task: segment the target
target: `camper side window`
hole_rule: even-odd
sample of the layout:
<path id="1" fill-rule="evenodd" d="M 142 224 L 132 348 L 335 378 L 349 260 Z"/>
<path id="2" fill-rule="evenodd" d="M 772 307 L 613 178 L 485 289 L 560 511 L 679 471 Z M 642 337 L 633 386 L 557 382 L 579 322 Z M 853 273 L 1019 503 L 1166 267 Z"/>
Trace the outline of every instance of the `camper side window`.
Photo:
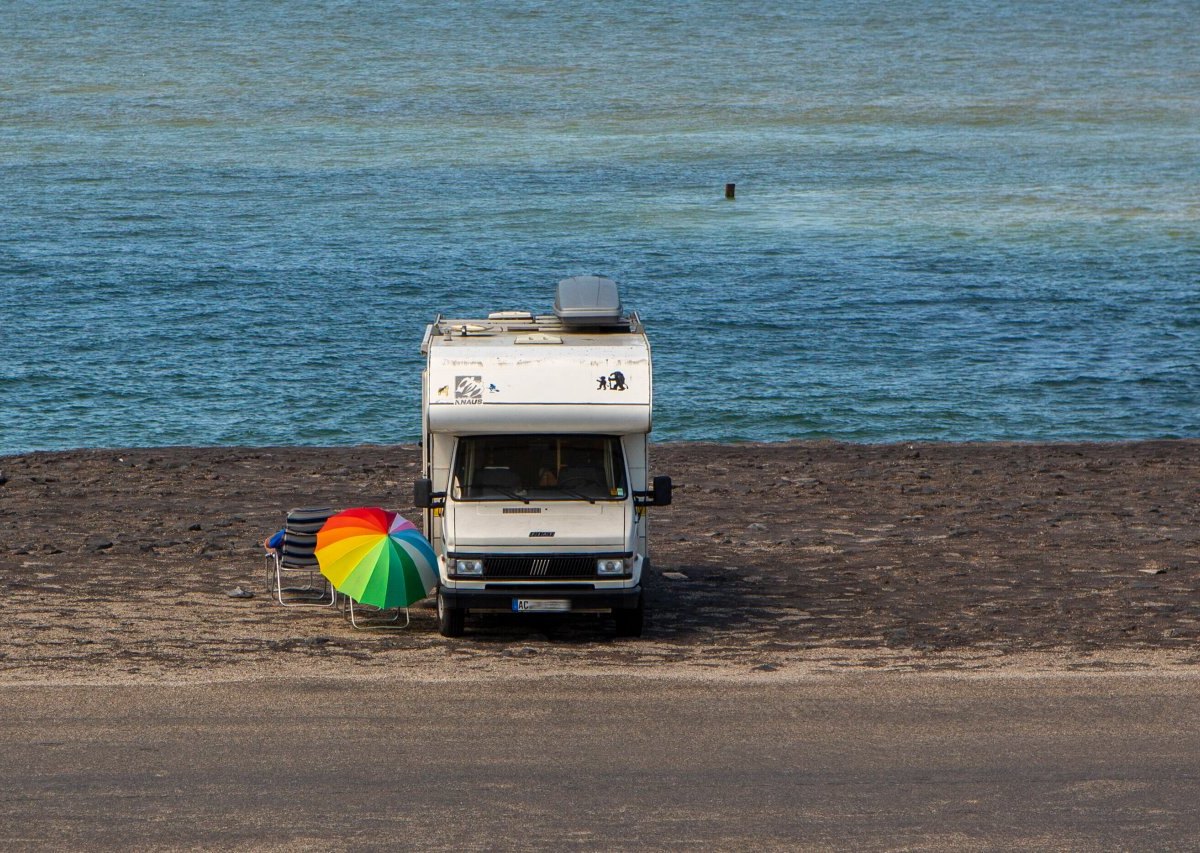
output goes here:
<path id="1" fill-rule="evenodd" d="M 455 501 L 486 500 L 554 500 L 621 501 L 628 496 L 626 470 L 619 437 L 591 435 L 500 435 L 460 437 L 454 466 L 453 497 Z"/>

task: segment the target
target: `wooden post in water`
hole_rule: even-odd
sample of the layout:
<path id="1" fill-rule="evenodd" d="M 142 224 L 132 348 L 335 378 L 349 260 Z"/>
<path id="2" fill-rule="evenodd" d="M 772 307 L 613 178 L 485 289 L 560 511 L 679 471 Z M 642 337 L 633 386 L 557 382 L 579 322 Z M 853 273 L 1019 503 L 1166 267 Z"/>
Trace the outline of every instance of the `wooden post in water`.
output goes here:
<path id="1" fill-rule="evenodd" d="M 728 200 L 735 200 L 735 195 L 736 183 L 727 183 L 725 186 L 725 198 Z"/>

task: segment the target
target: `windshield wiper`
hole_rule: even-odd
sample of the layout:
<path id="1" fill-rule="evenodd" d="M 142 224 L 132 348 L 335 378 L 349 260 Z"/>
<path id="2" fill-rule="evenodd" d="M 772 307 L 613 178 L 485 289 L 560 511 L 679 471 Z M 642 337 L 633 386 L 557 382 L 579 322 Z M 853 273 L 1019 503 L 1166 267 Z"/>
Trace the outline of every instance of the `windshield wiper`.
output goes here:
<path id="1" fill-rule="evenodd" d="M 528 505 L 530 502 L 529 498 L 521 496 L 521 495 L 511 490 L 501 487 L 490 487 L 504 495 L 520 501 Z"/>
<path id="2" fill-rule="evenodd" d="M 588 501 L 589 504 L 596 504 L 596 499 L 575 490 L 559 486 L 559 491 L 568 493 L 574 496 Z"/>

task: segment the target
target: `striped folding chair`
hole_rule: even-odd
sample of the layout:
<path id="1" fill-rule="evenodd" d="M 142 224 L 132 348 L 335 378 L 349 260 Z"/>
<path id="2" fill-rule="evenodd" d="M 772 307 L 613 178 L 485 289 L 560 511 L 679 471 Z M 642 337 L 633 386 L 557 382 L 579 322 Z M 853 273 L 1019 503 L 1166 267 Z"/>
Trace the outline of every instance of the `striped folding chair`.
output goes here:
<path id="1" fill-rule="evenodd" d="M 296 508 L 287 513 L 282 543 L 279 549 L 266 554 L 268 565 L 268 583 L 280 605 L 294 607 L 333 607 L 337 602 L 337 592 L 321 573 L 315 553 L 317 533 L 335 510 L 327 508 Z"/>

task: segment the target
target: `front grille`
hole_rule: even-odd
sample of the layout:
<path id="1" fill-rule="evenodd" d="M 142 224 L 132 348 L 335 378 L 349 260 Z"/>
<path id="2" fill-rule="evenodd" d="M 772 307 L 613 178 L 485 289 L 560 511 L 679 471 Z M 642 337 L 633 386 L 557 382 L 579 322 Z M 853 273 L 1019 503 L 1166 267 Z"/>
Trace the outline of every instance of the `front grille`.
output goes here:
<path id="1" fill-rule="evenodd" d="M 596 578 L 596 559 L 593 555 L 586 557 L 488 557 L 483 560 L 484 567 L 483 576 L 488 579 L 509 578 L 551 578 L 555 579 L 574 578 Z"/>

